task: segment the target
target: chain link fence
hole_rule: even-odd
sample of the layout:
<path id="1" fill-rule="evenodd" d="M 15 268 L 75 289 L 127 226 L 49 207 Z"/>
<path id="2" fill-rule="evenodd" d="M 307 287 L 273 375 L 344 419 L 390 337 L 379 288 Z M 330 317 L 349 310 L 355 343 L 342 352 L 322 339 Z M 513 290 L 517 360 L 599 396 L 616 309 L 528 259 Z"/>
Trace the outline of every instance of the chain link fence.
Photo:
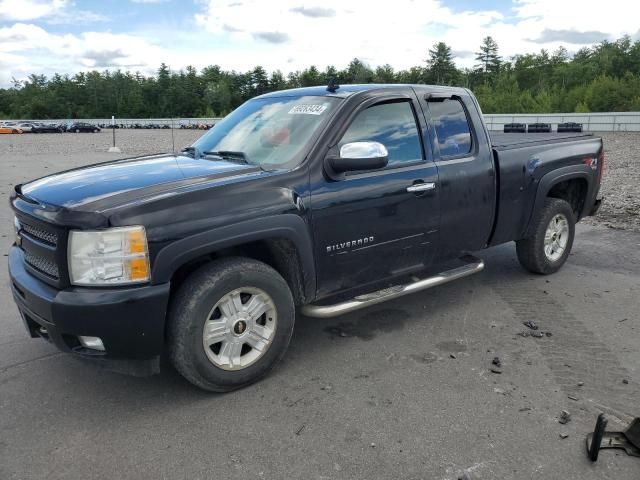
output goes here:
<path id="1" fill-rule="evenodd" d="M 152 125 L 156 126 L 165 127 L 163 126 L 178 128 L 188 128 L 199 125 L 212 125 L 223 119 L 219 117 L 211 118 L 115 118 L 115 124 L 120 127 L 129 128 L 136 126 L 148 126 Z M 6 122 L 17 123 L 43 123 L 64 124 L 76 122 L 81 122 L 99 125 L 110 126 L 112 121 L 111 118 L 93 118 L 71 119 L 57 119 L 39 120 L 35 119 L 9 120 L 0 120 L 0 123 Z"/>
<path id="2" fill-rule="evenodd" d="M 583 125 L 583 130 L 589 132 L 640 132 L 640 112 L 609 112 L 607 113 L 569 113 L 547 114 L 484 114 L 485 121 L 489 130 L 502 132 L 505 124 L 516 123 L 530 124 L 535 123 L 550 123 L 555 132 L 559 123 L 575 122 Z M 172 126 L 176 128 L 193 128 L 198 125 L 214 125 L 223 118 L 216 117 L 214 118 L 116 118 L 115 123 L 121 127 L 130 128 L 136 126 Z M 111 125 L 111 118 L 88 118 L 86 119 L 53 119 L 44 121 L 40 120 L 9 120 L 13 122 L 38 122 L 63 124 L 75 121 L 80 121 L 100 125 Z"/>

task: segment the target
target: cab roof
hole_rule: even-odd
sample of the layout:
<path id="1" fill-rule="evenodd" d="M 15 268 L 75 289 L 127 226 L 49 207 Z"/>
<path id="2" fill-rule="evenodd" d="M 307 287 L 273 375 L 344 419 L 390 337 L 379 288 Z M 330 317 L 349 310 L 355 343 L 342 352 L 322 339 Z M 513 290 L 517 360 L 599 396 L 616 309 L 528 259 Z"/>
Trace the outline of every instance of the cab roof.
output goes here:
<path id="1" fill-rule="evenodd" d="M 348 84 L 346 85 L 341 85 L 334 91 L 329 91 L 326 85 L 322 86 L 305 87 L 276 91 L 264 94 L 255 98 L 263 98 L 293 96 L 321 96 L 345 98 L 357 93 L 362 92 L 378 90 L 404 88 L 413 88 L 422 92 L 429 91 L 445 91 L 462 95 L 467 93 L 467 89 L 456 87 L 416 84 Z"/>

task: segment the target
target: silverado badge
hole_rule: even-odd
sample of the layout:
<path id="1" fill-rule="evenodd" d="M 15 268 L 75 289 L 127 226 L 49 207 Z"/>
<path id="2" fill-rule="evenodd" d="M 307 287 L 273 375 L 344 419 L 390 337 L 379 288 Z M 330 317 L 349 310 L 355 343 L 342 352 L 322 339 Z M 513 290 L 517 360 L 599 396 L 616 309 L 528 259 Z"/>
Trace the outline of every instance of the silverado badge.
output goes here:
<path id="1" fill-rule="evenodd" d="M 362 247 L 370 245 L 374 243 L 374 236 L 369 236 L 367 237 L 361 238 L 326 246 L 326 252 L 331 253 L 351 249 L 358 247 Z"/>

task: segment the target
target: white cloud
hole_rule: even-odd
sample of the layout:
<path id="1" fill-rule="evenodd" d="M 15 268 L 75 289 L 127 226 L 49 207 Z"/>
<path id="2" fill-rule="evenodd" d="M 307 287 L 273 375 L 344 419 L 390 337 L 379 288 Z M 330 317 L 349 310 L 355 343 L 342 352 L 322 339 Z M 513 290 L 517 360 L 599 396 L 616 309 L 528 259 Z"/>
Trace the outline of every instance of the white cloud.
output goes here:
<path id="1" fill-rule="evenodd" d="M 237 45 L 244 45 L 242 60 L 246 61 L 244 68 L 260 63 L 270 69 L 279 68 L 285 70 L 303 68 L 313 63 L 321 67 L 329 65 L 344 66 L 355 57 L 366 59 L 374 65 L 389 63 L 400 69 L 422 63 L 430 46 L 444 36 L 449 37 L 455 50 L 469 50 L 469 41 L 461 40 L 460 36 L 471 38 L 475 48 L 482 36 L 467 33 L 488 28 L 492 23 L 502 21 L 502 14 L 495 11 L 471 12 L 455 12 L 436 0 L 394 0 L 392 9 L 388 2 L 326 0 L 310 3 L 299 0 L 283 0 L 268 2 L 257 0 L 245 0 L 234 2 L 227 0 L 208 0 L 202 13 L 195 15 L 196 23 L 214 35 L 225 35 Z M 451 36 L 450 31 L 458 32 Z"/>
<path id="2" fill-rule="evenodd" d="M 68 4 L 68 0 L 0 0 L 0 21 L 23 21 L 36 19 L 49 16 L 60 11 Z"/>
<path id="3" fill-rule="evenodd" d="M 72 73 L 90 69 L 121 68 L 125 70 L 139 70 L 148 74 L 152 65 L 154 69 L 165 59 L 166 52 L 156 45 L 136 36 L 103 32 L 85 32 L 79 35 L 66 34 L 60 35 L 50 33 L 41 27 L 33 24 L 17 23 L 9 27 L 0 27 L 0 85 L 8 85 L 12 77 L 23 78 L 31 73 L 51 75 L 55 73 Z"/>
<path id="4" fill-rule="evenodd" d="M 615 37 L 619 37 L 625 33 L 635 33 L 640 27 L 640 4 L 627 0 L 608 0 L 604 2 L 577 0 L 515 0 L 515 8 L 517 17 L 533 23 L 539 29 L 587 31 L 600 31 L 604 30 Z"/>
<path id="5" fill-rule="evenodd" d="M 0 22 L 16 21 L 21 22 L 27 21 L 42 20 L 49 24 L 62 25 L 68 24 L 81 25 L 90 23 L 107 21 L 108 17 L 91 11 L 80 9 L 72 0 L 0 0 Z"/>
<path id="6" fill-rule="evenodd" d="M 157 27 L 136 33 L 87 32 L 75 35 L 49 33 L 42 26 L 63 19 L 76 9 L 72 0 L 0 0 L 0 21 L 17 23 L 0 28 L 0 85 L 7 85 L 12 76 L 23 78 L 29 73 L 70 73 L 90 69 L 119 68 L 152 73 L 162 61 L 177 70 L 191 64 L 199 68 L 212 64 L 241 71 L 260 65 L 271 71 L 279 68 L 286 73 L 315 64 L 320 70 L 330 64 L 343 69 L 355 56 L 375 67 L 389 62 L 396 70 L 423 64 L 428 49 L 437 41 L 445 41 L 457 55 L 456 61 L 460 66 L 471 67 L 474 63 L 474 54 L 484 37 L 490 35 L 499 43 L 501 55 L 507 58 L 517 53 L 538 52 L 542 47 L 552 50 L 565 43 L 573 51 L 598 38 L 617 38 L 626 33 L 637 33 L 640 8 L 625 0 L 608 0 L 605 8 L 580 0 L 513 0 L 513 9 L 503 12 L 489 10 L 459 11 L 446 7 L 447 0 L 396 0 L 392 3 L 367 0 L 270 0 L 197 0 L 199 11 L 193 18 L 195 25 L 167 32 L 166 28 Z M 85 21 L 105 20 L 86 11 Z M 153 2 L 162 0 L 131 0 L 142 2 Z"/>
<path id="7" fill-rule="evenodd" d="M 564 44 L 574 49 L 589 45 L 595 41 L 618 38 L 624 34 L 634 34 L 639 28 L 640 7 L 627 0 L 608 0 L 605 6 L 582 0 L 513 0 L 513 9 L 504 13 L 481 9 L 482 4 L 478 1 L 478 11 L 455 11 L 447 7 L 447 0 L 395 0 L 392 4 L 367 0 L 325 0 L 313 2 L 298 0 L 274 0 L 267 2 L 260 0 L 206 0 L 202 12 L 195 16 L 196 23 L 214 35 L 224 36 L 240 50 L 235 52 L 234 68 L 246 68 L 258 64 L 287 71 L 315 64 L 321 68 L 331 64 L 342 67 L 355 57 L 364 59 L 374 66 L 389 63 L 400 69 L 419 64 L 426 58 L 428 48 L 438 41 L 445 41 L 456 52 L 465 53 L 456 59 L 459 66 L 472 67 L 475 54 L 484 36 L 492 36 L 498 42 L 501 54 L 507 58 L 519 53 L 532 53 L 544 48 L 552 50 Z M 278 40 L 277 45 L 268 45 L 270 38 L 266 32 Z"/>

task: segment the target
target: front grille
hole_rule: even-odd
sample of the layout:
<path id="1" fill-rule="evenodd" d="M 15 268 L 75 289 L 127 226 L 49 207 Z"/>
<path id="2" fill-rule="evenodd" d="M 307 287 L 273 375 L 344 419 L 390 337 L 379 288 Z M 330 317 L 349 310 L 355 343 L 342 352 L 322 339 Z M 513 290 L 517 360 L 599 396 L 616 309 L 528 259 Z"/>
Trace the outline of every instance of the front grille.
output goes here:
<path id="1" fill-rule="evenodd" d="M 33 268 L 38 271 L 47 275 L 53 279 L 58 280 L 59 278 L 59 273 L 58 266 L 54 262 L 44 258 L 36 255 L 30 252 L 25 251 L 25 262 Z"/>
<path id="2" fill-rule="evenodd" d="M 24 254 L 24 263 L 29 273 L 55 288 L 61 289 L 69 286 L 67 260 L 67 229 L 61 225 L 53 224 L 17 209 L 16 214 L 20 229 L 19 234 L 22 239 L 18 243 Z"/>
<path id="3" fill-rule="evenodd" d="M 25 223 L 21 223 L 21 228 L 25 233 L 34 238 L 52 247 L 56 247 L 58 242 L 58 237 L 56 233 L 47 231 L 30 225 Z"/>

